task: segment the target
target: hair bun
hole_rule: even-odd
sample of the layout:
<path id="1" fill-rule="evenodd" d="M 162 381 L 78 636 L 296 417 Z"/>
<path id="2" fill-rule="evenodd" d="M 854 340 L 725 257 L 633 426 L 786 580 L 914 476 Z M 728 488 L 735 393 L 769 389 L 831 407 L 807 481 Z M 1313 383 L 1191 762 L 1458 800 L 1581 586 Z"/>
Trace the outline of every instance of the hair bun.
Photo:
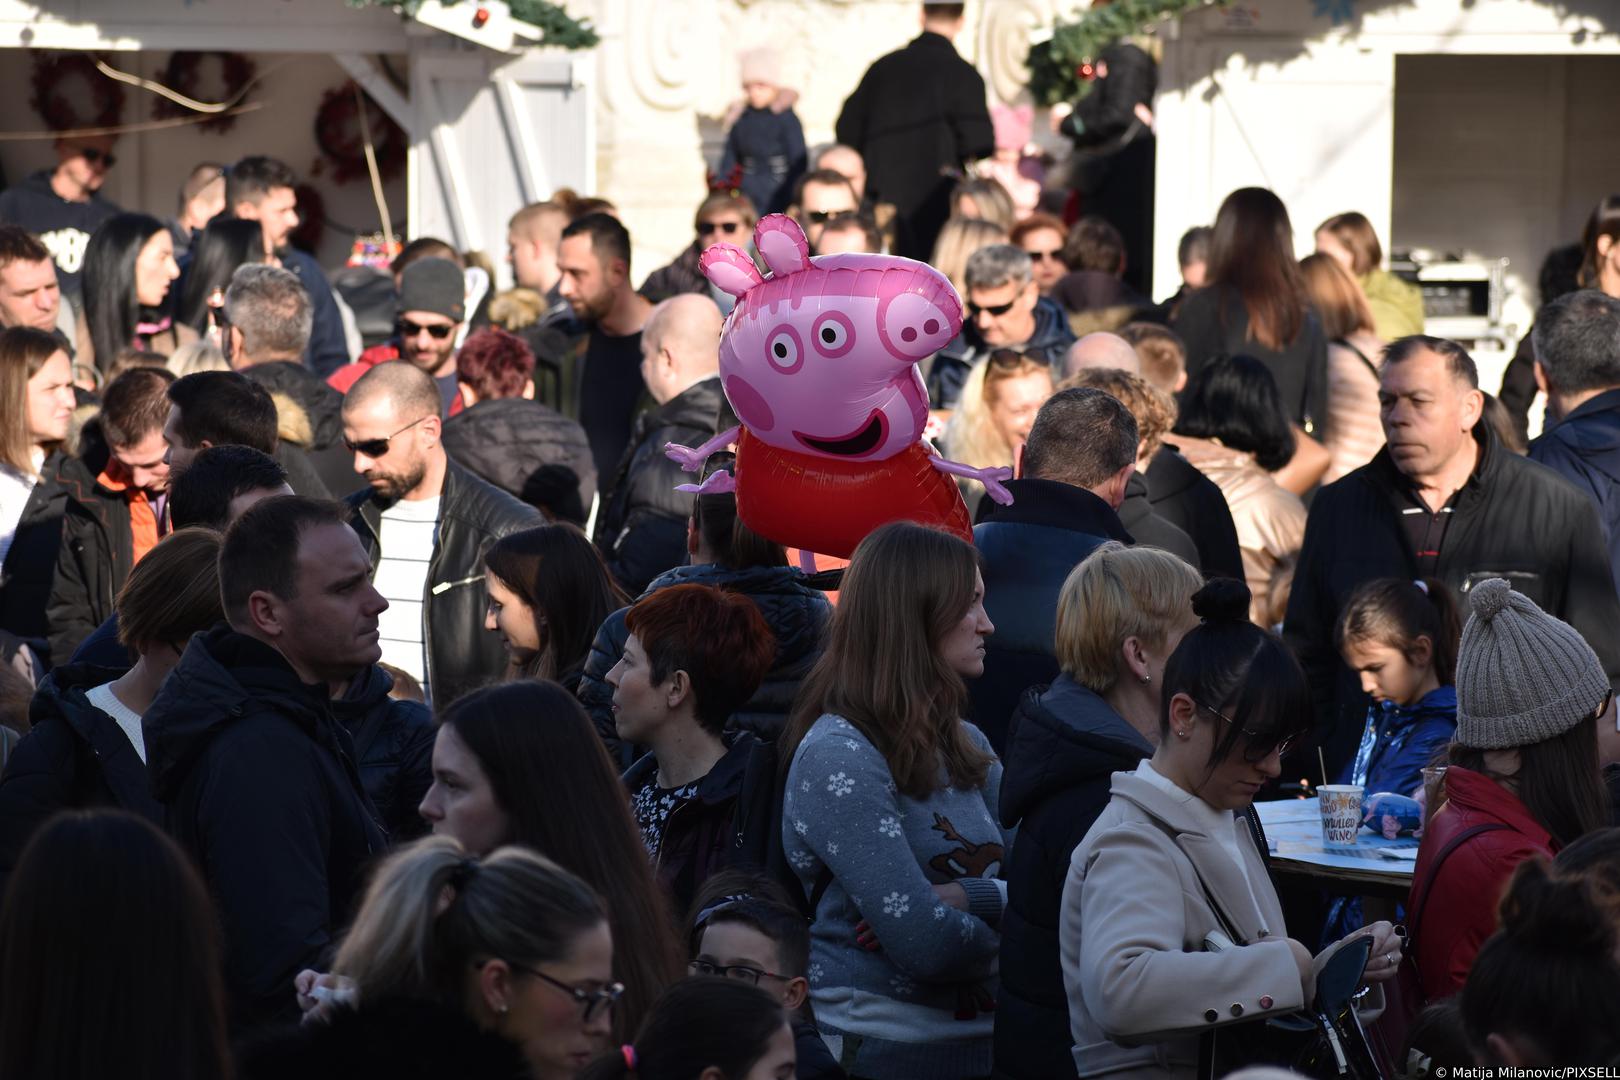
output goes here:
<path id="1" fill-rule="evenodd" d="M 1229 623 L 1240 624 L 1249 622 L 1249 613 L 1252 593 L 1244 582 L 1230 578 L 1213 578 L 1192 597 L 1192 607 L 1195 614 L 1207 623 Z"/>
<path id="2" fill-rule="evenodd" d="M 1490 578 L 1479 582 L 1472 587 L 1469 593 L 1470 604 L 1472 612 L 1483 620 L 1489 621 L 1507 606 L 1512 592 L 1511 585 L 1503 578 Z"/>

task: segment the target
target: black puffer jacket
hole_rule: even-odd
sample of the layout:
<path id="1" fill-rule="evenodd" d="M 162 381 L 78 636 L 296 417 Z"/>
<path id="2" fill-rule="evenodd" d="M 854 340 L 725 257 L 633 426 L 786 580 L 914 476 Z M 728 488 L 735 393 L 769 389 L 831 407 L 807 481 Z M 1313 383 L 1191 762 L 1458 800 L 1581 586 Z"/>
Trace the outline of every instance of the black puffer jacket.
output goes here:
<path id="1" fill-rule="evenodd" d="M 1063 889 L 1073 851 L 1110 799 L 1110 776 L 1117 771 L 1129 771 L 1152 752 L 1152 746 L 1095 693 L 1063 674 L 1049 687 L 1035 687 L 1024 694 L 1011 718 L 1000 795 L 1000 817 L 1003 828 L 1019 830 L 1007 862 L 1008 900 L 1001 924 L 1000 989 L 994 1024 L 996 1076 L 1017 1080 L 1056 1080 L 1077 1075 L 1072 1055 L 1067 1000 L 1059 954 L 1059 922 Z"/>
<path id="2" fill-rule="evenodd" d="M 42 681 L 29 706 L 31 729 L 8 757 L 0 784 L 0 895 L 21 851 L 40 825 L 57 811 L 88 807 L 118 807 L 163 825 L 162 807 L 151 796 L 145 765 L 115 720 L 86 701 L 85 692 L 118 678 L 124 671 L 84 664 L 57 667 Z"/>
<path id="3" fill-rule="evenodd" d="M 502 677 L 508 663 L 500 635 L 485 629 L 487 597 L 483 573 L 483 556 L 489 545 L 507 534 L 543 524 L 538 512 L 451 461 L 442 486 L 437 538 L 424 591 L 423 639 L 427 644 L 428 689 L 436 706 L 443 708 L 468 691 Z M 368 487 L 346 499 L 353 512 L 350 523 L 359 535 L 375 571 L 382 556 L 380 536 L 381 514 L 387 505 Z"/>
<path id="4" fill-rule="evenodd" d="M 765 679 L 744 710 L 733 715 L 728 726 L 748 730 L 772 741 L 780 735 L 800 684 L 821 654 L 822 636 L 833 611 L 824 594 L 810 587 L 801 571 L 787 567 L 760 567 L 737 570 L 716 564 L 679 567 L 654 579 L 642 596 L 676 584 L 703 584 L 744 594 L 756 604 L 776 638 L 777 656 Z M 622 769 L 628 767 L 634 750 L 617 739 L 611 708 L 612 688 L 604 678 L 622 655 L 628 633 L 625 627 L 625 608 L 610 615 L 598 630 L 577 692 L 609 750 Z"/>
<path id="5" fill-rule="evenodd" d="M 353 457 L 344 445 L 341 412 L 343 396 L 312 370 L 300 364 L 284 361 L 268 361 L 243 368 L 241 373 L 257 382 L 270 392 L 283 394 L 302 409 L 310 424 L 313 437 L 304 454 L 327 490 L 340 497 L 363 487 L 366 480 L 353 471 Z"/>
<path id="6" fill-rule="evenodd" d="M 35 645 L 41 656 L 45 655 L 48 630 L 46 613 L 61 543 L 62 525 L 67 495 L 59 474 L 64 457 L 59 450 L 48 456 L 41 468 L 41 478 L 31 491 L 0 571 L 0 628 Z"/>
<path id="7" fill-rule="evenodd" d="M 582 525 L 597 488 L 597 478 L 588 440 L 581 425 L 542 403 L 522 398 L 484 400 L 446 420 L 441 441 L 452 458 L 479 477 L 537 508 L 545 505 L 543 498 L 555 503 L 561 477 L 550 483 L 539 471 L 547 467 L 560 468 L 571 474 L 579 503 L 553 507 L 559 515 Z"/>
<path id="8" fill-rule="evenodd" d="M 391 675 L 374 664 L 363 671 L 346 695 L 331 702 L 332 713 L 350 735 L 363 785 L 393 844 L 416 838 L 428 830 L 417 809 L 432 783 L 431 756 L 437 730 L 431 710 L 419 702 L 394 700 L 388 696 L 394 684 Z"/>
<path id="9" fill-rule="evenodd" d="M 167 829 L 200 867 L 217 906 L 226 949 L 226 983 L 237 1026 L 299 1015 L 291 983 L 299 970 L 324 963 L 337 931 L 351 917 L 369 862 L 384 849 L 387 840 L 363 787 L 349 734 L 334 717 L 324 688 L 305 685 L 275 649 L 223 626 L 194 637 L 143 718 L 153 796 L 164 805 Z"/>
<path id="10" fill-rule="evenodd" d="M 250 1042 L 239 1051 L 240 1080 L 354 1080 L 359 1077 L 418 1078 L 455 1078 L 459 1080 L 527 1080 L 532 1074 L 519 1046 L 494 1033 L 483 1031 L 463 1013 L 432 1002 L 402 998 L 385 998 L 354 1009 L 339 1008 L 328 1022 L 304 1024 Z"/>
<path id="11" fill-rule="evenodd" d="M 133 567 L 133 538 L 129 507 L 122 493 L 104 488 L 97 480 L 97 473 L 80 458 L 62 458 L 56 480 L 66 492 L 60 548 L 46 613 L 50 632 L 50 652 L 53 663 L 69 659 L 80 644 L 114 611 L 114 600 Z"/>
<path id="12" fill-rule="evenodd" d="M 598 520 L 594 540 L 603 553 L 611 572 L 628 594 L 643 591 L 655 577 L 686 562 L 686 525 L 693 506 L 693 496 L 675 490 L 676 486 L 695 482 L 693 477 L 665 455 L 666 443 L 696 446 L 714 436 L 723 395 L 718 377 L 698 382 L 664 404 L 637 417 L 625 452 L 621 459 Z"/>

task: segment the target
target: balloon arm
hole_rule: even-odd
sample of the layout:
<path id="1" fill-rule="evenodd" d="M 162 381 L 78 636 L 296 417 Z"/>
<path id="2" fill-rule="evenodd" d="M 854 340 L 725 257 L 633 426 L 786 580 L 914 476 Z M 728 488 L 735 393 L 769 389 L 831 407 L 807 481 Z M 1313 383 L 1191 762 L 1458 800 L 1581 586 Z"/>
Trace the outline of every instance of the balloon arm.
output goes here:
<path id="1" fill-rule="evenodd" d="M 1002 505 L 1010 505 L 1013 500 L 1012 494 L 1004 487 L 1002 482 L 1013 478 L 1013 470 L 1009 467 L 977 468 L 936 456 L 930 458 L 930 464 L 938 471 L 956 476 L 979 481 L 983 484 L 988 495 L 996 502 Z"/>
<path id="2" fill-rule="evenodd" d="M 736 491 L 736 482 L 731 473 L 722 469 L 717 471 L 712 474 L 700 484 L 688 484 L 678 485 L 674 490 L 684 493 L 699 495 L 732 493 Z"/>
<path id="3" fill-rule="evenodd" d="M 681 465 L 683 471 L 692 472 L 699 471 L 709 456 L 735 442 L 740 434 L 740 427 L 734 426 L 720 433 L 697 448 L 691 448 L 673 443 L 666 443 L 665 450 L 668 457 Z"/>

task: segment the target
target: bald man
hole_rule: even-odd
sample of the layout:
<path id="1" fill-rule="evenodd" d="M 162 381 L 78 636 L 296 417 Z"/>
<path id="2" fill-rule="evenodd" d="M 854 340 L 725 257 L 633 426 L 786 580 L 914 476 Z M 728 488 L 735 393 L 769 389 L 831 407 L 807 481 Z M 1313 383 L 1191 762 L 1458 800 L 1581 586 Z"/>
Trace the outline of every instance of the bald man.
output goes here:
<path id="1" fill-rule="evenodd" d="M 673 490 L 692 479 L 664 455 L 665 444 L 698 445 L 714 436 L 723 399 L 719 378 L 718 346 L 723 317 L 707 295 L 686 294 L 663 301 L 653 309 L 641 333 L 642 377 L 658 407 L 640 416 L 609 488 L 594 538 L 615 577 L 631 596 L 640 594 L 654 578 L 688 561 L 688 526 L 693 496 Z"/>
<path id="2" fill-rule="evenodd" d="M 1122 370 L 1135 375 L 1141 375 L 1140 360 L 1133 346 L 1123 338 L 1115 334 L 1106 332 L 1095 332 L 1084 336 L 1074 342 L 1066 356 L 1063 375 L 1067 378 L 1082 370 L 1089 369 L 1109 369 Z"/>
<path id="3" fill-rule="evenodd" d="M 368 487 L 348 497 L 352 524 L 366 548 L 376 589 L 390 602 L 378 623 L 383 661 L 417 678 L 431 702 L 446 704 L 471 689 L 502 677 L 508 660 L 500 635 L 484 628 L 487 600 L 482 567 L 483 550 L 501 536 L 543 523 L 537 511 L 450 461 L 441 440 L 440 395 L 432 375 L 409 363 L 383 363 L 368 370 L 345 395 L 342 416 L 345 443 Z"/>

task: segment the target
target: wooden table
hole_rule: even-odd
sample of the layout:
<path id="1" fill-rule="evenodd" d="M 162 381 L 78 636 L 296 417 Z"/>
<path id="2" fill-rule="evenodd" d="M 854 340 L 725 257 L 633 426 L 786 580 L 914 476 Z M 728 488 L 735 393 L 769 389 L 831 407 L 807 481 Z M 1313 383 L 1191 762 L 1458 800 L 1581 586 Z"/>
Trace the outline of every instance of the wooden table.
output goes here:
<path id="1" fill-rule="evenodd" d="M 1404 901 L 1410 889 L 1419 841 L 1411 836 L 1390 840 L 1362 828 L 1355 845 L 1327 847 L 1323 839 L 1319 806 L 1315 798 L 1256 802 L 1255 808 L 1266 831 L 1271 856 L 1270 867 L 1275 874 L 1309 879 L 1311 883 L 1334 893 L 1371 896 Z"/>

